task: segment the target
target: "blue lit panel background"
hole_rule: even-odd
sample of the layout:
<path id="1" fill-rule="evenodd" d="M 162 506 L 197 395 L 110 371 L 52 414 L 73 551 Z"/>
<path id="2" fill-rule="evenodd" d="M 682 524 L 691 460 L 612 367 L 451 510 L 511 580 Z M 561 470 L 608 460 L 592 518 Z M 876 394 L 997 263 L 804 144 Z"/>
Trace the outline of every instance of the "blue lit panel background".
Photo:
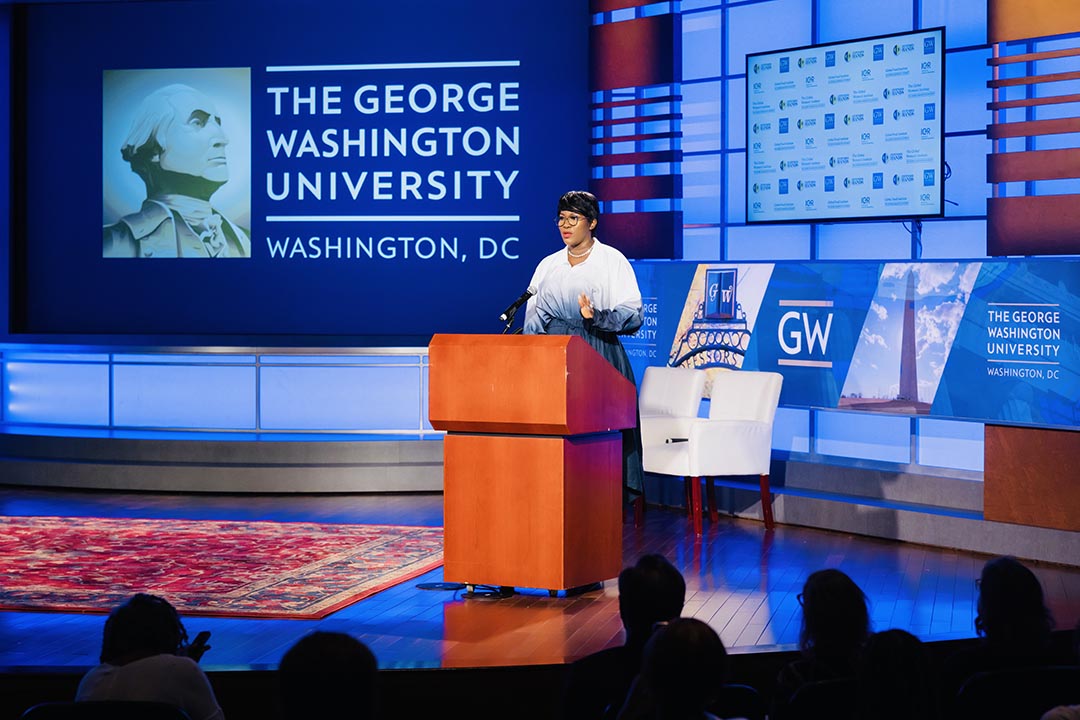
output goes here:
<path id="1" fill-rule="evenodd" d="M 817 451 L 822 455 L 858 459 L 867 459 L 890 463 L 903 464 L 911 463 L 911 421 L 908 417 L 884 415 L 869 413 L 822 412 L 817 415 Z"/>
<path id="2" fill-rule="evenodd" d="M 260 393 L 261 427 L 266 430 L 292 429 L 317 431 L 332 430 L 418 430 L 422 428 L 421 405 L 422 374 L 420 367 L 284 367 L 263 366 L 260 372 Z"/>
<path id="3" fill-rule="evenodd" d="M 252 430 L 256 429 L 256 412 L 254 386 L 255 367 L 238 367 L 227 365 L 119 365 L 114 366 L 114 424 L 121 427 L 147 427 L 185 429 L 231 429 Z"/>
<path id="4" fill-rule="evenodd" d="M 61 424 L 95 426 L 109 425 L 109 366 L 104 363 L 71 363 L 14 361 L 6 360 L 3 365 L 5 385 L 4 420 L 9 423 L 28 424 Z"/>

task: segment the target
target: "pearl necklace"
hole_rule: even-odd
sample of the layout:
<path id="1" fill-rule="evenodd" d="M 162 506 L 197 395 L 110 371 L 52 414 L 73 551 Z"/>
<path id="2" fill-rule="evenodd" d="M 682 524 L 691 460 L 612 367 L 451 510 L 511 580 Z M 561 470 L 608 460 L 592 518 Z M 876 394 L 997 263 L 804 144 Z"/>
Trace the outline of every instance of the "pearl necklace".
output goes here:
<path id="1" fill-rule="evenodd" d="M 576 254 L 568 248 L 567 249 L 569 256 L 576 258 L 582 258 L 588 256 L 592 251 L 595 243 L 586 250 L 580 254 Z"/>

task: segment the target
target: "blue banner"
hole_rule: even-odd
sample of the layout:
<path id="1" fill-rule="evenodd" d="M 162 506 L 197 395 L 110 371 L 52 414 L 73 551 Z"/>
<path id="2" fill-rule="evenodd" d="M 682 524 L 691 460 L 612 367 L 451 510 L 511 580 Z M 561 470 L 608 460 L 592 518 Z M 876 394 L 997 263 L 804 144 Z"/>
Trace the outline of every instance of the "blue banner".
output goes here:
<path id="1" fill-rule="evenodd" d="M 625 340 L 639 378 L 646 366 L 662 364 L 700 368 L 713 372 L 739 368 L 781 372 L 785 378 L 781 400 L 783 405 L 944 417 L 1061 427 L 1080 427 L 1080 260 L 994 262 L 714 264 L 637 262 L 635 268 L 653 320 L 652 335 Z"/>

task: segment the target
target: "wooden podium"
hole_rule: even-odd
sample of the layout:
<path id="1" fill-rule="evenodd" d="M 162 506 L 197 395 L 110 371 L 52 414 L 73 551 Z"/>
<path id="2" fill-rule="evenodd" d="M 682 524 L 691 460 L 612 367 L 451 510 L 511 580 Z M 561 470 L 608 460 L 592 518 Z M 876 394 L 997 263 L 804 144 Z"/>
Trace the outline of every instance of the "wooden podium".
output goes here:
<path id="1" fill-rule="evenodd" d="M 620 430 L 636 423 L 636 389 L 582 339 L 572 336 L 436 335 L 430 344 L 429 411 L 431 426 L 448 432 L 444 442 L 444 577 L 447 582 L 556 590 L 584 586 L 617 576 L 622 566 L 622 457 Z"/>

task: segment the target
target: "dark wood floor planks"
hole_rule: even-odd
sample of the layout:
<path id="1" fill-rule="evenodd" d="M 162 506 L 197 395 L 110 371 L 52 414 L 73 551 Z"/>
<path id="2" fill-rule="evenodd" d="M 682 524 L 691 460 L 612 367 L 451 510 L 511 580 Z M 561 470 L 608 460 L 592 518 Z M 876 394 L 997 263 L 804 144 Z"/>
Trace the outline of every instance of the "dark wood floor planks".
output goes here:
<path id="1" fill-rule="evenodd" d="M 742 654 L 795 646 L 801 618 L 796 598 L 807 575 L 818 568 L 837 567 L 848 573 L 868 594 L 875 629 L 904 628 L 929 641 L 973 637 L 976 594 L 974 581 L 987 557 L 969 553 L 789 526 L 767 533 L 759 522 L 729 518 L 705 526 L 705 536 L 695 539 L 684 513 L 654 507 L 647 514 L 643 529 L 624 524 L 624 558 L 628 564 L 644 553 L 662 553 L 681 569 L 688 583 L 685 614 L 712 624 L 731 651 Z M 615 581 L 606 582 L 603 589 L 575 597 L 550 598 L 544 590 L 527 590 L 503 600 L 463 600 L 459 593 L 418 590 L 417 583 L 441 581 L 441 569 L 385 591 L 319 621 L 187 618 L 188 631 L 212 630 L 212 649 L 202 663 L 210 669 L 273 668 L 290 644 L 314 628 L 347 632 L 366 640 L 385 668 L 478 667 L 562 663 L 621 641 Z M 0 488 L 0 515 L 83 515 L 438 525 L 443 521 L 440 495 L 289 495 L 257 496 L 82 492 Z M 96 664 L 104 616 L 50 613 L 0 612 L 0 667 L 84 667 Z M 1031 564 L 1045 588 L 1059 628 L 1073 627 L 1080 616 L 1080 568 Z"/>

